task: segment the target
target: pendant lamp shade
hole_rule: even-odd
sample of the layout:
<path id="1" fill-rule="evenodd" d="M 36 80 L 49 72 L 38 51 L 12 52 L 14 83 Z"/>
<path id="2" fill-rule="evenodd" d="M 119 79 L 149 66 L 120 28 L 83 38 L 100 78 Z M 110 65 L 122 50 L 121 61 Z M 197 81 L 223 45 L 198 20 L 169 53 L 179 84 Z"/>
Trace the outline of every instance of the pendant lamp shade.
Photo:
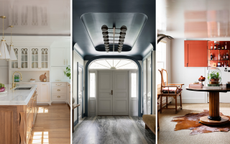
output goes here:
<path id="1" fill-rule="evenodd" d="M 17 58 L 14 51 L 14 46 L 12 45 L 9 46 L 10 57 L 11 61 L 16 61 L 17 59 Z"/>
<path id="2" fill-rule="evenodd" d="M 10 57 L 7 47 L 6 43 L 4 39 L 2 39 L 1 42 L 0 46 L 0 50 L 1 54 L 0 59 L 10 59 Z"/>

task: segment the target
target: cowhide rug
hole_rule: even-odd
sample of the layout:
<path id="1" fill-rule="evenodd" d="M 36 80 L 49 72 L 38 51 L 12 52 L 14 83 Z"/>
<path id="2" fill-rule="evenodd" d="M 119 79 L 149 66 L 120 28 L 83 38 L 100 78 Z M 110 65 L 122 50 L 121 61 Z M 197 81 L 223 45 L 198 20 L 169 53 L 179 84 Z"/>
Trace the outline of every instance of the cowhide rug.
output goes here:
<path id="1" fill-rule="evenodd" d="M 228 124 L 221 126 L 210 126 L 204 125 L 200 123 L 199 122 L 200 117 L 207 116 L 208 116 L 209 112 L 208 110 L 204 110 L 203 112 L 199 113 L 189 113 L 183 116 L 174 117 L 172 121 L 173 122 L 177 122 L 177 123 L 174 130 L 176 131 L 185 129 L 189 129 L 193 131 L 189 134 L 191 135 L 194 135 L 203 133 L 220 132 L 226 132 L 230 131 L 230 121 Z M 220 116 L 225 116 L 221 113 L 220 112 Z M 230 119 L 230 116 L 226 116 L 227 117 Z"/>

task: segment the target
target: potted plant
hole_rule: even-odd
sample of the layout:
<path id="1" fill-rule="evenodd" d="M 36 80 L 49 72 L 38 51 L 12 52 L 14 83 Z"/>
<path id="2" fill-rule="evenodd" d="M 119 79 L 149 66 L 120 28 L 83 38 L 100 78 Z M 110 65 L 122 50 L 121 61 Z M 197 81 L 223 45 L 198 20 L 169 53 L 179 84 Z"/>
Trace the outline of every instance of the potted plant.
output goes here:
<path id="1" fill-rule="evenodd" d="M 65 75 L 70 79 L 71 79 L 71 71 L 70 66 L 71 65 L 67 66 L 65 71 L 64 72 Z"/>
<path id="2" fill-rule="evenodd" d="M 220 76 L 219 72 L 213 71 L 208 75 L 209 83 L 210 84 L 219 84 L 219 80 L 221 79 Z"/>

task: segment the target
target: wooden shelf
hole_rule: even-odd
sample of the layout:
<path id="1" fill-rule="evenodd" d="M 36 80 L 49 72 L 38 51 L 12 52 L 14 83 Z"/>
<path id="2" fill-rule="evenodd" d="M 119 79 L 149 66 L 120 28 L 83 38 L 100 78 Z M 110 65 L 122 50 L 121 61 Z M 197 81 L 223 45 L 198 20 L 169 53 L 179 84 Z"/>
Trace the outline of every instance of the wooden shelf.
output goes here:
<path id="1" fill-rule="evenodd" d="M 230 61 L 228 60 L 207 60 L 210 61 Z"/>

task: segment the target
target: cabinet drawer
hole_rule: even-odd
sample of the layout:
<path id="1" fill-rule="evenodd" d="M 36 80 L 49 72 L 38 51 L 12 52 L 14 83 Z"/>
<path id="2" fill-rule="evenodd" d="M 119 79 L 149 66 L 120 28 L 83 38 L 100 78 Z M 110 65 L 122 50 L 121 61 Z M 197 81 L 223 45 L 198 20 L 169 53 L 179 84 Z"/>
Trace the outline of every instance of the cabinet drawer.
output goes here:
<path id="1" fill-rule="evenodd" d="M 52 93 L 66 93 L 66 87 L 60 87 L 62 86 L 58 87 L 52 87 Z"/>
<path id="2" fill-rule="evenodd" d="M 52 87 L 57 86 L 66 86 L 66 83 L 65 82 L 61 83 L 56 82 L 58 83 L 54 82 L 56 83 L 52 83 Z"/>
<path id="3" fill-rule="evenodd" d="M 52 99 L 55 100 L 66 100 L 66 94 L 52 94 Z"/>

